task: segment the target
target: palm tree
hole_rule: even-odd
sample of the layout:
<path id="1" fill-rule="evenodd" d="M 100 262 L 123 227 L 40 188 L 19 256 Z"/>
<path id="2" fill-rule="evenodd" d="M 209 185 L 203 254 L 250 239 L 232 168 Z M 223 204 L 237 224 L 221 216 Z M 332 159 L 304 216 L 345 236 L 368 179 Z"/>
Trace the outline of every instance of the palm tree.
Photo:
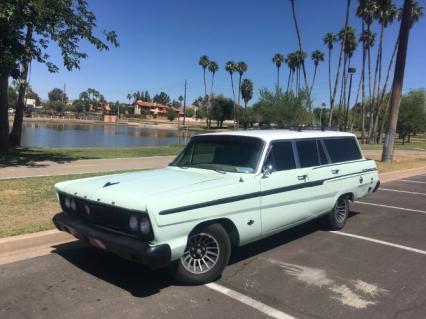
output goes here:
<path id="1" fill-rule="evenodd" d="M 206 68 L 209 66 L 210 62 L 210 61 L 207 55 L 202 55 L 199 59 L 199 60 L 198 64 L 203 68 L 203 72 L 204 86 L 205 96 L 207 96 L 206 76 Z"/>
<path id="2" fill-rule="evenodd" d="M 206 69 L 209 65 L 210 63 L 210 61 L 207 55 L 202 55 L 199 59 L 199 60 L 198 64 L 202 67 L 203 71 L 204 91 L 205 95 L 204 96 L 204 102 L 207 99 L 207 103 L 205 103 L 206 111 L 207 115 L 206 118 L 206 122 L 208 129 L 210 125 L 209 108 L 209 99 L 206 97 L 208 96 L 207 94 L 206 75 Z"/>
<path id="3" fill-rule="evenodd" d="M 272 61 L 275 65 L 277 69 L 277 91 L 281 90 L 280 89 L 280 68 L 282 64 L 285 60 L 285 59 L 284 55 L 280 53 L 276 53 L 272 59 Z"/>
<path id="4" fill-rule="evenodd" d="M 330 105 L 330 110 L 329 115 L 328 126 L 331 126 L 332 122 L 333 112 L 333 106 L 335 99 L 337 91 L 337 87 L 339 82 L 341 65 L 343 54 L 344 45 L 342 42 L 340 52 L 336 78 L 335 81 L 332 97 Z M 345 20 L 344 28 L 346 29 L 348 25 L 349 19 L 349 12 L 351 0 L 347 0 L 347 2 Z M 345 33 L 344 38 L 347 37 Z"/>
<path id="5" fill-rule="evenodd" d="M 248 79 L 244 79 L 242 82 L 241 87 L 241 94 L 245 104 L 245 108 L 247 108 L 247 106 L 248 102 L 252 99 L 253 93 L 253 83 L 252 81 Z"/>
<path id="6" fill-rule="evenodd" d="M 378 114 L 380 114 L 383 106 L 384 99 L 386 92 L 391 70 L 393 65 L 394 60 L 396 55 L 399 42 L 398 38 L 395 43 L 394 49 L 387 69 L 386 79 L 385 80 L 379 101 L 379 107 Z M 413 1 L 410 27 L 412 27 L 420 18 L 423 14 L 423 8 L 417 1 Z M 381 132 L 383 132 L 385 121 L 386 116 L 388 109 L 389 103 L 386 103 L 386 107 L 384 113 L 383 119 L 380 128 L 376 133 L 375 139 L 377 144 L 380 144 Z M 402 15 L 402 9 L 398 9 L 397 19 L 401 21 Z M 375 128 L 378 126 L 375 122 Z M 378 117 L 374 120 L 378 121 Z"/>
<path id="7" fill-rule="evenodd" d="M 292 9 L 292 14 L 297 36 L 299 49 L 299 52 L 303 52 L 301 36 L 298 24 L 297 19 L 295 8 L 295 2 L 294 0 L 290 0 L 291 5 Z M 304 58 L 300 59 L 301 65 L 303 72 L 305 87 L 306 90 L 308 94 L 309 108 L 309 113 L 312 114 L 312 106 L 310 102 L 311 100 L 309 94 L 309 88 L 306 71 L 305 67 Z"/>
<path id="8" fill-rule="evenodd" d="M 330 32 L 324 36 L 323 40 L 328 49 L 328 75 L 329 85 L 330 105 L 331 105 L 332 96 L 331 77 L 331 53 L 334 46 L 334 42 L 338 41 L 337 40 L 337 36 L 334 33 Z"/>
<path id="9" fill-rule="evenodd" d="M 130 101 L 132 97 L 132 94 L 130 93 L 127 94 L 127 98 L 129 101 L 129 105 L 130 103 Z"/>
<path id="10" fill-rule="evenodd" d="M 239 74 L 239 84 L 238 101 L 238 108 L 240 105 L 241 87 L 241 83 L 243 74 L 246 72 L 247 72 L 248 67 L 246 63 L 242 61 L 238 62 L 238 63 L 236 67 L 236 70 Z"/>
<path id="11" fill-rule="evenodd" d="M 362 42 L 363 48 L 362 57 L 361 84 L 362 85 L 361 89 L 362 93 L 361 112 L 361 143 L 364 144 L 365 142 L 365 115 L 366 111 L 365 98 L 365 68 L 367 53 L 371 48 L 374 44 L 375 38 L 375 33 L 365 30 L 365 23 L 363 19 L 362 21 L 363 27 L 362 27 L 364 31 L 361 33 L 359 41 Z"/>
<path id="12" fill-rule="evenodd" d="M 219 66 L 218 65 L 215 61 L 211 61 L 208 66 L 208 71 L 212 73 L 212 77 L 211 88 L 210 94 L 212 94 L 214 82 L 215 73 L 219 70 Z"/>
<path id="13" fill-rule="evenodd" d="M 233 101 L 234 105 L 233 110 L 234 126 L 234 130 L 235 128 L 236 119 L 235 94 L 233 78 L 233 73 L 237 71 L 236 68 L 237 68 L 236 64 L 232 61 L 228 61 L 225 66 L 225 70 L 230 74 L 231 84 L 233 96 Z"/>
<path id="14" fill-rule="evenodd" d="M 295 57 L 296 77 L 296 93 L 297 97 L 299 95 L 300 87 L 301 76 L 300 75 L 302 67 L 303 69 L 304 62 L 306 58 L 306 53 L 300 50 L 295 52 Z M 309 94 L 309 90 L 307 93 Z"/>
<path id="15" fill-rule="evenodd" d="M 314 73 L 312 82 L 309 93 L 309 96 L 311 96 L 312 91 L 315 81 L 316 77 L 317 69 L 319 62 L 323 62 L 324 60 L 324 53 L 318 50 L 312 51 L 311 58 L 314 64 Z"/>
<path id="16" fill-rule="evenodd" d="M 384 30 L 396 19 L 398 15 L 398 11 L 395 5 L 393 5 L 391 0 L 376 0 L 377 6 L 375 13 L 375 17 L 378 21 L 380 25 L 380 35 L 377 53 L 376 64 L 373 88 L 373 94 L 371 104 L 371 108 L 372 110 L 370 118 L 370 122 L 368 138 L 368 143 L 374 143 L 375 135 L 375 127 L 374 129 L 375 118 L 379 116 L 378 111 L 379 105 L 377 104 L 378 100 L 379 93 L 381 80 L 382 64 L 383 42 L 384 34 Z M 377 131 L 377 125 L 376 128 Z"/>
<path id="17" fill-rule="evenodd" d="M 386 134 L 383 148 L 382 159 L 383 162 L 388 162 L 392 160 L 393 156 L 394 135 L 396 130 L 402 90 L 403 85 L 407 51 L 410 29 L 413 22 L 413 0 L 405 0 L 401 24 L 399 34 L 399 41 L 394 76 L 390 101 L 388 129 Z"/>

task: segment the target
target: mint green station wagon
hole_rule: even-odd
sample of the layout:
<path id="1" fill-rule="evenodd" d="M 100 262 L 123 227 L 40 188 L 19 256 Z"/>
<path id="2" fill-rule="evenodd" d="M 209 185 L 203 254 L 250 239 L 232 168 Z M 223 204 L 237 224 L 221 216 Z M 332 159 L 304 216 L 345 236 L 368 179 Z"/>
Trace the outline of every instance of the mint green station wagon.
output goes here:
<path id="1" fill-rule="evenodd" d="M 178 281 L 191 284 L 201 284 L 217 279 L 229 261 L 232 249 L 285 230 L 318 217 L 322 217 L 334 231 L 340 229 L 345 225 L 349 211 L 349 202 L 357 200 L 376 190 L 380 185 L 375 162 L 364 158 L 354 135 L 349 133 L 322 131 L 265 130 L 208 134 L 193 136 L 184 149 L 168 167 L 163 169 L 119 174 L 61 182 L 54 185 L 63 211 L 52 219 L 58 229 L 69 233 L 99 248 L 152 268 L 171 267 Z"/>

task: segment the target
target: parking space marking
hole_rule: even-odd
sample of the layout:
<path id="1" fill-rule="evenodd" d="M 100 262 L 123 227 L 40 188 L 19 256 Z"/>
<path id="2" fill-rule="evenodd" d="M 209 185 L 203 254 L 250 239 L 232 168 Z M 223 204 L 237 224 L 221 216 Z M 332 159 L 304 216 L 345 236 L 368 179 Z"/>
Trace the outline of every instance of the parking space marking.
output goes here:
<path id="1" fill-rule="evenodd" d="M 413 209 L 406 208 L 394 206 L 385 205 L 372 203 L 366 202 L 357 201 L 354 203 L 359 204 L 368 205 L 380 207 L 393 209 L 407 211 L 416 212 L 426 214 L 426 211 Z"/>
<path id="2" fill-rule="evenodd" d="M 411 247 L 397 244 L 380 240 L 368 237 L 357 235 L 339 231 L 330 231 L 330 233 L 343 236 L 350 237 L 367 241 L 383 245 L 400 249 L 420 254 L 425 255 L 426 255 L 426 251 Z"/>
<path id="3" fill-rule="evenodd" d="M 426 193 L 416 192 L 407 191 L 394 189 L 384 188 L 380 188 L 379 191 L 387 191 L 396 192 L 412 194 L 417 195 L 426 195 Z"/>
<path id="4" fill-rule="evenodd" d="M 422 181 L 408 180 L 404 180 L 406 179 L 400 181 L 402 181 L 402 182 L 417 183 L 422 184 L 426 184 L 426 182 Z"/>
<path id="5" fill-rule="evenodd" d="M 205 285 L 205 286 L 240 302 L 253 308 L 273 318 L 280 319 L 295 319 L 295 317 L 289 315 L 283 312 L 269 306 L 252 298 L 233 290 L 216 283 L 209 283 Z"/>

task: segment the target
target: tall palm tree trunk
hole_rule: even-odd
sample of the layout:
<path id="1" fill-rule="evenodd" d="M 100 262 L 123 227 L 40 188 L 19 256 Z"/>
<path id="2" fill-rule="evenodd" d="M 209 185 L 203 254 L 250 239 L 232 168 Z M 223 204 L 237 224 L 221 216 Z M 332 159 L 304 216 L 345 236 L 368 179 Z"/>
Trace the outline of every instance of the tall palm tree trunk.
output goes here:
<path id="1" fill-rule="evenodd" d="M 234 86 L 233 78 L 233 74 L 231 72 L 230 74 L 231 83 L 233 98 L 233 115 L 234 125 L 234 129 L 236 129 L 236 101 Z"/>
<path id="2" fill-rule="evenodd" d="M 303 51 L 301 37 L 301 36 L 297 20 L 295 8 L 295 2 L 294 0 L 290 0 L 292 8 L 292 13 L 295 26 L 298 40 L 299 49 L 302 53 Z M 307 77 L 304 60 L 303 59 L 301 63 L 303 72 L 305 87 L 305 88 L 308 93 L 309 94 L 309 87 Z M 309 106 L 308 104 L 310 114 L 312 115 L 312 108 L 310 96 L 308 95 Z"/>
<path id="3" fill-rule="evenodd" d="M 387 162 L 392 161 L 393 157 L 394 135 L 396 131 L 403 84 L 408 44 L 411 22 L 413 0 L 405 0 L 404 3 L 403 15 L 400 27 L 398 48 L 391 96 L 390 101 L 389 126 L 385 138 L 384 147 L 383 145 L 382 161 Z"/>
<path id="4" fill-rule="evenodd" d="M 280 89 L 280 67 L 277 67 L 277 91 L 281 90 Z"/>
<path id="5" fill-rule="evenodd" d="M 0 149 L 7 149 L 9 146 L 9 132 L 8 109 L 8 75 L 3 73 L 0 76 Z"/>
<path id="6" fill-rule="evenodd" d="M 346 79 L 347 61 L 348 57 L 346 53 L 344 56 L 343 70 L 342 79 L 340 96 L 340 100 L 338 108 L 337 116 L 336 121 L 336 126 L 338 127 L 340 123 L 340 118 L 342 106 L 344 109 L 346 102 L 345 104 L 346 96 Z"/>
<path id="7" fill-rule="evenodd" d="M 21 142 L 22 128 L 25 103 L 25 99 L 27 87 L 27 82 L 29 66 L 31 59 L 31 53 L 30 48 L 32 40 L 32 35 L 33 29 L 32 25 L 28 25 L 27 30 L 25 42 L 25 51 L 24 58 L 22 62 L 21 71 L 20 82 L 17 101 L 12 131 L 11 130 L 10 137 L 10 144 L 13 146 L 20 146 Z"/>
<path id="8" fill-rule="evenodd" d="M 328 125 L 330 126 L 332 125 L 333 111 L 333 106 L 335 99 L 337 91 L 337 87 L 339 82 L 341 65 L 342 61 L 344 48 L 344 44 L 346 40 L 346 32 L 349 20 L 349 13 L 351 0 L 347 0 L 346 13 L 345 17 L 344 34 L 343 40 L 341 46 L 339 57 L 339 61 L 337 71 L 337 73 L 334 86 L 333 93 L 330 105 L 330 112 L 329 116 Z"/>
<path id="9" fill-rule="evenodd" d="M 365 70 L 367 50 L 365 44 L 363 43 L 362 64 L 361 79 L 362 85 L 361 92 L 362 90 L 361 96 L 362 94 L 361 111 L 361 143 L 365 145 L 365 113 L 366 109 L 365 100 Z"/>
<path id="10" fill-rule="evenodd" d="M 290 69 L 288 77 L 287 86 L 286 92 L 288 95 L 289 91 L 290 85 L 290 80 L 292 75 L 292 71 Z"/>
<path id="11" fill-rule="evenodd" d="M 389 63 L 385 80 L 381 94 L 378 101 L 378 116 L 382 111 L 384 98 L 386 93 L 388 83 L 390 76 L 390 74 L 396 54 L 398 46 L 399 40 L 397 39 L 395 43 L 394 49 L 390 60 Z M 379 127 L 378 129 L 379 123 L 379 116 L 376 117 L 373 130 L 374 130 L 374 140 L 379 144 L 380 142 L 381 134 L 383 130 L 383 124 L 385 121 L 385 117 L 387 110 L 386 108 L 382 121 L 382 124 L 379 130 Z M 388 103 L 386 107 L 389 105 Z"/>
<path id="12" fill-rule="evenodd" d="M 332 50 L 333 49 L 329 48 L 328 61 L 328 77 L 329 87 L 330 105 L 332 104 L 332 92 L 331 75 L 331 54 Z"/>
<path id="13" fill-rule="evenodd" d="M 316 77 L 317 71 L 317 69 L 318 65 L 316 64 L 314 68 L 314 71 L 313 78 L 309 92 L 309 96 L 311 96 L 312 92 Z"/>

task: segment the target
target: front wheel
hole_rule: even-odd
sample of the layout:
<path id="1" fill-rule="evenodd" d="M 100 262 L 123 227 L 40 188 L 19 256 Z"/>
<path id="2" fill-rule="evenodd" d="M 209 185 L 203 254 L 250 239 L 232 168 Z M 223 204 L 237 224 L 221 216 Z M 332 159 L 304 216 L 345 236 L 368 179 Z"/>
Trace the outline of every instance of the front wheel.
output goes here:
<path id="1" fill-rule="evenodd" d="M 335 204 L 334 208 L 329 213 L 327 217 L 328 221 L 329 228 L 332 230 L 339 230 L 343 228 L 347 220 L 349 213 L 349 201 L 347 197 L 348 196 L 343 196 L 339 197 Z"/>
<path id="2" fill-rule="evenodd" d="M 175 275 L 176 281 L 186 284 L 202 284 L 213 281 L 219 277 L 226 266 L 229 260 L 231 252 L 231 245 L 229 237 L 225 229 L 219 224 L 212 224 L 194 233 L 189 236 L 186 248 L 181 258 L 179 259 Z"/>

